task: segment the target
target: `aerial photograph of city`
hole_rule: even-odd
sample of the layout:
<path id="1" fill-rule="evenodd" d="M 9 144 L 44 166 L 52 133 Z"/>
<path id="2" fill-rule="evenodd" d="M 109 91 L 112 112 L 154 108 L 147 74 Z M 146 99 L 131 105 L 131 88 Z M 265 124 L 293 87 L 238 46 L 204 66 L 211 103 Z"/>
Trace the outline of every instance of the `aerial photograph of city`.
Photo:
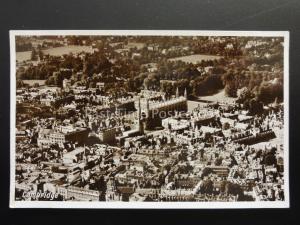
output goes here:
<path id="1" fill-rule="evenodd" d="M 284 84 L 285 80 L 284 59 L 285 36 L 272 36 L 138 35 L 65 35 L 16 35 L 14 39 L 15 61 L 15 73 L 11 76 L 15 83 L 14 100 L 15 112 L 11 115 L 14 121 L 13 134 L 12 192 L 14 202 L 119 202 L 221 202 L 283 202 L 287 199 L 286 155 L 288 150 L 284 140 L 285 118 Z"/>

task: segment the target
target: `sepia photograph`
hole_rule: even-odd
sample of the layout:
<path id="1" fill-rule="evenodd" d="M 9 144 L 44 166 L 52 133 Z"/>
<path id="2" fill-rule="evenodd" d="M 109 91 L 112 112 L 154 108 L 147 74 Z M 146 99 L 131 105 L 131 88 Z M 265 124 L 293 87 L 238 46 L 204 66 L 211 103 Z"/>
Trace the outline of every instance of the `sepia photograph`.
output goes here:
<path id="1" fill-rule="evenodd" d="M 11 75 L 10 184 L 10 208 L 234 208 L 289 208 L 289 145 L 288 141 L 289 77 L 289 31 L 232 31 L 94 30 L 16 31 L 10 31 Z"/>

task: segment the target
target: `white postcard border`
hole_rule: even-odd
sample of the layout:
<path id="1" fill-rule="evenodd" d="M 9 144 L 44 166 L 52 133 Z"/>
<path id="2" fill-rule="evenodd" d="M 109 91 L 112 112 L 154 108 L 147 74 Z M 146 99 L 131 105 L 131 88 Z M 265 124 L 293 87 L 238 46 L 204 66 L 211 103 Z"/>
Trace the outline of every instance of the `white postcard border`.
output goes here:
<path id="1" fill-rule="evenodd" d="M 102 208 L 106 209 L 119 208 L 128 208 L 141 209 L 145 208 L 152 209 L 204 209 L 257 208 L 290 208 L 289 177 L 289 46 L 289 31 L 225 31 L 205 30 L 201 31 L 189 30 L 104 30 L 11 30 L 10 33 L 10 200 L 9 204 L 10 208 Z M 237 36 L 242 36 L 279 37 L 284 37 L 284 144 L 284 188 L 285 200 L 272 202 L 262 201 L 258 202 L 81 202 L 77 201 L 72 202 L 50 201 L 15 201 L 15 133 L 16 115 L 16 99 L 16 62 L 15 39 L 16 35 L 87 35 L 92 36 L 96 35 L 109 36 L 129 36 L 133 35 L 148 36 Z"/>

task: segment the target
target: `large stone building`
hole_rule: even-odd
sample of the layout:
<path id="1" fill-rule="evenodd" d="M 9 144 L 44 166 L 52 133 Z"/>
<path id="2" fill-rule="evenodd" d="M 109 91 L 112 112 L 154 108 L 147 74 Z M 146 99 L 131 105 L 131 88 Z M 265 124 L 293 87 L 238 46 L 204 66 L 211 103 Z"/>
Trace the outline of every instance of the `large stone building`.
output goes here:
<path id="1" fill-rule="evenodd" d="M 116 128 L 112 127 L 114 128 L 110 128 L 102 129 L 99 133 L 99 138 L 101 142 L 109 144 L 109 143 L 111 144 L 115 142 L 116 140 Z"/>
<path id="2" fill-rule="evenodd" d="M 80 201 L 99 201 L 99 197 L 100 195 L 99 191 L 86 189 L 73 186 L 71 186 L 66 188 L 64 187 L 58 187 L 57 193 L 58 193 L 63 196 L 64 200 L 65 199 Z"/>
<path id="3" fill-rule="evenodd" d="M 138 98 L 138 99 L 135 104 L 136 108 L 140 110 L 141 116 L 144 122 L 144 128 L 147 129 L 153 129 L 156 127 L 161 127 L 162 125 L 162 120 L 169 117 L 174 115 L 176 111 L 177 112 L 186 112 L 187 110 L 187 93 L 185 90 L 184 96 L 179 96 L 178 91 L 176 95 L 176 96 L 169 99 L 165 99 L 165 97 L 162 97 L 162 99 L 143 98 Z"/>
<path id="4" fill-rule="evenodd" d="M 38 133 L 37 143 L 39 147 L 48 147 L 53 144 L 58 144 L 58 146 L 63 147 L 65 142 L 71 142 L 80 144 L 84 144 L 87 140 L 89 132 L 89 130 L 85 128 L 81 128 L 83 129 L 78 129 L 71 132 L 65 133 L 61 132 L 51 129 L 44 129 L 40 130 L 39 135 Z"/>

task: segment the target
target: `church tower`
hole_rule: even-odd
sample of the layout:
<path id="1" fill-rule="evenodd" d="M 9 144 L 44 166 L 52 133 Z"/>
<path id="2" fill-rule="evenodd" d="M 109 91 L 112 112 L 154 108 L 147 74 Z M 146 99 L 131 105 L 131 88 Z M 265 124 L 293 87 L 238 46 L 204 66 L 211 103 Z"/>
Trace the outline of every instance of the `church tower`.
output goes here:
<path id="1" fill-rule="evenodd" d="M 177 86 L 176 93 L 176 98 L 180 97 L 179 96 L 179 90 Z"/>
<path id="2" fill-rule="evenodd" d="M 144 132 L 142 120 L 141 109 L 141 101 L 139 97 L 138 99 L 137 110 L 137 114 L 134 122 L 135 128 L 135 129 L 139 130 L 139 131 L 142 135 Z"/>
<path id="3" fill-rule="evenodd" d="M 150 112 L 149 99 L 146 99 L 146 108 L 145 113 L 147 119 L 150 115 L 149 114 Z"/>
<path id="4" fill-rule="evenodd" d="M 184 92 L 184 96 L 187 100 L 187 89 L 185 88 Z"/>
<path id="5" fill-rule="evenodd" d="M 140 120 L 141 118 L 141 101 L 139 97 L 138 100 L 138 110 L 137 108 L 138 112 L 137 118 Z"/>

